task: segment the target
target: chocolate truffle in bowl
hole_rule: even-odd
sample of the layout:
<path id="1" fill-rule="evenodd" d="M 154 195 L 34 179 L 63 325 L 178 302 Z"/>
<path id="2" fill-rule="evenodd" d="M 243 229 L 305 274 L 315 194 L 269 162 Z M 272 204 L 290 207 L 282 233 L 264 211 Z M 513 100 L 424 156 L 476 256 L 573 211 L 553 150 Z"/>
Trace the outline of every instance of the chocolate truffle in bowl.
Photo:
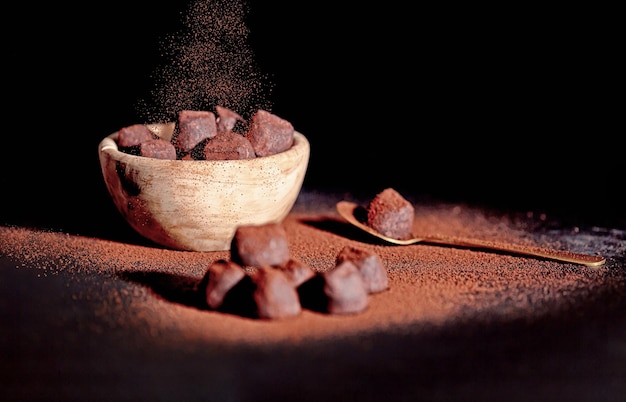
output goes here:
<path id="1" fill-rule="evenodd" d="M 251 117 L 254 121 L 254 144 L 264 144 L 262 154 L 244 155 L 224 146 L 224 132 L 204 138 L 191 147 L 188 142 L 184 149 L 176 146 L 179 142 L 178 122 L 146 124 L 152 134 L 151 138 L 144 136 L 146 141 L 157 140 L 172 143 L 176 148 L 176 159 L 166 159 L 142 155 L 141 143 L 126 148 L 120 145 L 120 134 L 137 131 L 121 129 L 104 138 L 99 145 L 99 159 L 106 187 L 116 207 L 132 228 L 145 238 L 168 248 L 192 251 L 208 251 L 229 250 L 237 226 L 256 225 L 282 221 L 291 210 L 299 194 L 309 161 L 310 145 L 305 136 L 294 129 L 288 121 L 266 111 L 261 111 L 262 119 Z M 200 113 L 201 119 L 216 118 L 216 126 L 224 127 L 219 121 L 225 110 L 218 113 Z M 248 132 L 228 131 L 229 135 L 238 135 L 237 147 L 248 140 Z M 204 149 L 224 150 L 224 156 L 206 159 Z M 289 146 L 285 147 L 285 132 L 291 126 Z M 178 115 L 188 119 L 194 113 L 182 112 Z M 272 152 L 270 144 L 277 144 L 282 147 Z M 210 147 L 211 141 L 220 141 L 219 146 Z M 275 131 L 280 140 L 270 138 Z"/>

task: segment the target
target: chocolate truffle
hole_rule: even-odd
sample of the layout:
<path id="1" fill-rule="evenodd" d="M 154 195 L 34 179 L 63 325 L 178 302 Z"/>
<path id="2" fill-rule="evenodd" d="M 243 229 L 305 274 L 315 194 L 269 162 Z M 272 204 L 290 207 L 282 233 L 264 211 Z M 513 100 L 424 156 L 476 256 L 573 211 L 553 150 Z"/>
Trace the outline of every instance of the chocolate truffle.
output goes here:
<path id="1" fill-rule="evenodd" d="M 262 266 L 255 273 L 251 275 L 254 284 L 256 285 L 253 296 L 256 303 L 258 316 L 261 318 L 279 319 L 296 316 L 300 313 L 302 309 L 296 289 L 292 282 L 281 270 L 267 266 Z"/>
<path id="2" fill-rule="evenodd" d="M 171 142 L 160 139 L 152 139 L 142 142 L 139 146 L 139 152 L 141 156 L 167 160 L 173 160 L 177 159 L 176 150 L 174 146 Z"/>
<path id="3" fill-rule="evenodd" d="M 230 252 L 232 260 L 241 265 L 259 267 L 267 265 L 270 266 L 278 266 L 286 264 L 290 259 L 287 234 L 283 226 L 279 223 L 269 223 L 257 225 L 241 225 L 236 228 L 231 244 Z"/>
<path id="4" fill-rule="evenodd" d="M 178 114 L 178 119 L 177 130 L 172 140 L 172 142 L 179 153 L 183 153 L 191 151 L 197 145 L 202 141 L 206 139 L 215 137 L 217 134 L 217 128 L 215 114 L 209 111 L 182 110 Z"/>
<path id="5" fill-rule="evenodd" d="M 278 266 L 283 272 L 291 281 L 296 287 L 300 285 L 306 281 L 310 279 L 315 275 L 315 271 L 311 267 L 296 259 L 292 258 L 284 265 Z"/>
<path id="6" fill-rule="evenodd" d="M 210 265 L 205 275 L 206 289 L 206 302 L 209 307 L 215 309 L 219 308 L 222 304 L 227 293 L 239 282 L 244 278 L 245 272 L 242 267 L 232 261 L 222 260 L 217 260 Z"/>
<path id="7" fill-rule="evenodd" d="M 294 137 L 294 127 L 290 122 L 262 109 L 258 109 L 252 116 L 250 120 L 250 125 L 246 134 L 254 149 L 257 156 L 268 156 L 285 151 L 293 145 Z"/>
<path id="8" fill-rule="evenodd" d="M 408 201 L 393 188 L 387 188 L 375 196 L 370 202 L 367 211 L 367 224 L 376 231 L 388 237 L 403 240 L 411 237 L 414 219 L 414 206 Z"/>
<path id="9" fill-rule="evenodd" d="M 229 132 L 233 130 L 237 124 L 246 124 L 245 119 L 240 115 L 234 111 L 228 108 L 219 105 L 215 107 L 217 115 L 216 121 L 218 134 Z"/>
<path id="10" fill-rule="evenodd" d="M 143 142 L 155 139 L 155 135 L 148 128 L 148 127 L 142 124 L 135 124 L 125 127 L 121 128 L 118 132 L 117 142 L 119 147 L 125 148 L 139 146 Z"/>
<path id="11" fill-rule="evenodd" d="M 388 289 L 388 279 L 386 270 L 380 257 L 376 254 L 367 250 L 358 248 L 351 246 L 345 246 L 338 254 L 336 258 L 336 263 L 339 264 L 345 261 L 350 261 L 355 264 L 361 274 L 367 293 L 376 293 Z"/>
<path id="12" fill-rule="evenodd" d="M 328 299 L 327 309 L 330 314 L 350 314 L 362 312 L 366 309 L 369 303 L 368 295 L 361 275 L 357 267 L 353 262 L 346 260 L 337 265 L 331 270 L 324 272 L 323 276 L 325 281 L 323 290 Z"/>
<path id="13" fill-rule="evenodd" d="M 245 159 L 251 159 L 256 157 L 255 152 L 251 144 L 247 138 L 231 131 L 227 131 L 219 134 L 206 142 L 203 151 L 203 159 L 208 160 L 222 160 Z"/>

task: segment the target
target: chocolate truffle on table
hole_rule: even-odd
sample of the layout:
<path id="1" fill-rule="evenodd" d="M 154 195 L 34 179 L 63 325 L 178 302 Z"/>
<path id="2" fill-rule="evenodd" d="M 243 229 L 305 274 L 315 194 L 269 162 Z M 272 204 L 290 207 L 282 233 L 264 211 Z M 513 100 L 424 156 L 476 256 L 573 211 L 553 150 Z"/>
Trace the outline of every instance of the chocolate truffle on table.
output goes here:
<path id="1" fill-rule="evenodd" d="M 291 280 L 279 269 L 267 266 L 263 266 L 251 275 L 255 288 L 253 296 L 256 303 L 257 313 L 260 318 L 278 319 L 296 316 L 300 313 L 302 309 L 297 291 Z"/>
<path id="2" fill-rule="evenodd" d="M 270 223 L 255 225 L 241 225 L 236 228 L 231 244 L 230 251 L 231 259 L 240 265 L 260 267 L 263 266 L 278 266 L 287 264 L 290 258 L 289 249 L 286 230 L 281 223 Z"/>
<path id="3" fill-rule="evenodd" d="M 336 265 L 333 269 L 323 272 L 323 277 L 325 281 L 323 289 L 328 299 L 327 309 L 330 314 L 350 314 L 362 312 L 368 307 L 369 303 L 368 294 L 361 275 L 356 265 L 352 261 L 346 260 Z"/>
<path id="4" fill-rule="evenodd" d="M 231 131 L 227 131 L 218 134 L 206 142 L 203 149 L 203 159 L 208 160 L 224 160 L 247 159 L 251 159 L 256 157 L 254 149 L 248 139 L 241 135 Z"/>
<path id="5" fill-rule="evenodd" d="M 393 188 L 386 188 L 371 200 L 367 209 L 367 222 L 368 226 L 387 237 L 403 240 L 411 237 L 414 219 L 414 206 Z"/>
<path id="6" fill-rule="evenodd" d="M 370 251 L 352 246 L 346 246 L 339 251 L 335 263 L 340 264 L 344 261 L 350 261 L 355 264 L 361 274 L 367 293 L 377 293 L 388 289 L 388 279 L 386 270 L 380 257 L 376 254 Z"/>
<path id="7" fill-rule="evenodd" d="M 281 269 L 283 272 L 291 281 L 296 287 L 300 285 L 310 279 L 315 275 L 315 271 L 309 266 L 298 260 L 292 257 L 286 264 L 278 266 L 277 268 Z"/>
<path id="8" fill-rule="evenodd" d="M 217 127 L 215 115 L 212 111 L 181 110 L 178 114 L 178 118 L 176 130 L 172 139 L 172 142 L 178 152 L 183 153 L 189 152 L 201 142 L 206 139 L 214 138 L 217 134 Z"/>
<path id="9" fill-rule="evenodd" d="M 293 126 L 290 122 L 260 108 L 251 116 L 248 130 L 245 135 L 250 141 L 255 151 L 256 155 L 261 157 L 276 154 L 288 150 L 293 144 L 295 131 Z"/>
<path id="10" fill-rule="evenodd" d="M 206 283 L 206 302 L 209 307 L 215 309 L 219 308 L 222 304 L 228 292 L 245 277 L 245 272 L 242 267 L 234 262 L 220 259 L 212 263 L 205 274 L 204 282 Z"/>

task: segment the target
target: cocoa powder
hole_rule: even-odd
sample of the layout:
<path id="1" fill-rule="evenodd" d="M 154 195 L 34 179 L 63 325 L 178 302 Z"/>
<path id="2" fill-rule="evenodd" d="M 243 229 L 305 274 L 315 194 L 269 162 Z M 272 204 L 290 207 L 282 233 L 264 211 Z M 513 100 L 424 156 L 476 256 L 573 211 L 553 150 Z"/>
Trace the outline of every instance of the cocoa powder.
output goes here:
<path id="1" fill-rule="evenodd" d="M 200 253 L 169 250 L 155 246 L 131 244 L 71 234 L 14 227 L 0 227 L 0 253 L 4 266 L 10 265 L 44 281 L 54 276 L 65 284 L 65 293 L 44 295 L 59 300 L 69 300 L 87 309 L 97 318 L 92 324 L 102 328 L 123 326 L 151 337 L 156 334 L 173 334 L 181 344 L 192 340 L 222 342 L 230 344 L 278 343 L 342 337 L 364 332 L 397 330 L 410 331 L 437 327 L 453 322 L 482 321 L 491 322 L 540 317 L 565 309 L 575 309 L 587 299 L 606 291 L 623 291 L 624 277 L 615 276 L 615 267 L 624 261 L 615 258 L 625 249 L 624 240 L 612 240 L 612 247 L 593 250 L 601 244 L 590 235 L 575 230 L 553 237 L 537 229 L 542 220 L 530 215 L 502 215 L 465 206 L 438 203 L 416 206 L 415 227 L 425 233 L 464 236 L 536 246 L 540 240 L 542 246 L 559 248 L 568 247 L 577 252 L 591 253 L 603 251 L 609 259 L 604 266 L 592 268 L 577 265 L 478 250 L 420 244 L 409 246 L 394 246 L 382 244 L 344 222 L 333 209 L 334 197 L 304 192 L 292 211 L 283 222 L 288 238 L 291 256 L 321 274 L 334 267 L 337 254 L 346 246 L 354 246 L 371 251 L 381 257 L 388 274 L 389 289 L 370 296 L 368 308 L 359 314 L 336 316 L 306 309 L 296 317 L 278 321 L 264 321 L 203 309 L 196 289 L 212 261 L 231 258 L 228 251 Z"/>

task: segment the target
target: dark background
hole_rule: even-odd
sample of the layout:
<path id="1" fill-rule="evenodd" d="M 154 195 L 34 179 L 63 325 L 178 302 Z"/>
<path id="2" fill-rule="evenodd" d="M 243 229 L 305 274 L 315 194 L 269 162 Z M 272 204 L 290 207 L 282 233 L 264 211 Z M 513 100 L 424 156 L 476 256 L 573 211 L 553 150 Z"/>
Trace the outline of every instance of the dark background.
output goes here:
<path id="1" fill-rule="evenodd" d="M 250 1 L 250 44 L 260 69 L 270 77 L 274 85 L 270 98 L 274 113 L 292 122 L 311 142 L 311 157 L 304 185 L 308 189 L 371 194 L 390 186 L 408 195 L 474 203 L 514 210 L 544 212 L 587 225 L 626 227 L 622 133 L 624 124 L 617 119 L 622 92 L 618 86 L 617 28 L 610 10 L 509 6 L 490 8 L 431 6 L 395 1 L 352 7 L 331 2 Z M 176 32 L 188 4 L 184 2 L 108 2 L 79 7 L 54 3 L 16 5 L 5 17 L 14 21 L 10 32 L 4 32 L 4 117 L 0 223 L 33 226 L 84 233 L 125 228 L 105 189 L 96 150 L 100 139 L 124 126 L 141 122 L 135 104 L 152 89 L 151 74 L 161 60 L 159 46 L 164 34 Z"/>

